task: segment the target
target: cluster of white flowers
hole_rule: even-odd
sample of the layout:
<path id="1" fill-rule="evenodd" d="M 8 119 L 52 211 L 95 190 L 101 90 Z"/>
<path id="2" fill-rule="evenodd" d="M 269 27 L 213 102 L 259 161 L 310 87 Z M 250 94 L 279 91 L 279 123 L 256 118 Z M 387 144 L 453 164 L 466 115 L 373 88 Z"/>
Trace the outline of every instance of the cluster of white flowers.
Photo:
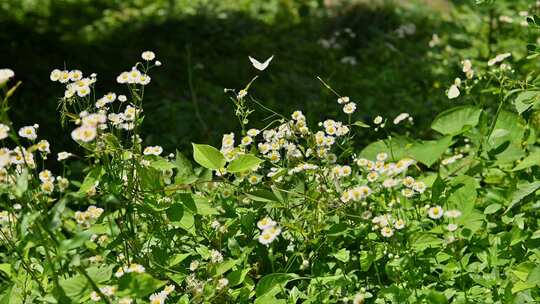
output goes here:
<path id="1" fill-rule="evenodd" d="M 54 184 L 55 178 L 52 173 L 48 170 L 44 170 L 39 173 L 39 178 L 41 182 L 41 189 L 44 193 L 51 194 L 54 190 Z"/>
<path id="2" fill-rule="evenodd" d="M 164 304 L 167 299 L 171 293 L 175 291 L 175 286 L 171 284 L 164 287 L 164 288 L 161 292 L 152 294 L 149 298 L 150 302 L 150 304 Z"/>
<path id="3" fill-rule="evenodd" d="M 118 77 L 117 75 L 117 82 L 121 84 L 134 84 L 145 85 L 149 84 L 151 80 L 150 76 L 138 70 L 136 66 L 134 66 L 130 71 L 126 71 L 122 72 Z"/>
<path id="4" fill-rule="evenodd" d="M 401 230 L 405 228 L 406 222 L 402 219 L 394 219 L 391 214 L 383 214 L 385 215 L 380 215 L 373 218 L 372 221 L 373 225 L 374 225 L 372 229 L 375 230 L 379 229 L 382 236 L 387 238 L 394 235 L 394 229 Z"/>
<path id="5" fill-rule="evenodd" d="M 131 263 L 129 266 L 119 267 L 115 273 L 115 277 L 119 278 L 123 276 L 126 273 L 144 273 L 146 269 L 145 268 L 144 266 L 136 263 Z"/>
<path id="6" fill-rule="evenodd" d="M 89 206 L 87 210 L 83 212 L 79 211 L 75 212 L 75 216 L 74 217 L 78 224 L 86 228 L 86 227 L 90 227 L 91 223 L 92 222 L 98 219 L 104 211 L 103 209 L 92 205 L 93 206 Z"/>
<path id="7" fill-rule="evenodd" d="M 465 73 L 467 79 L 472 79 L 474 76 L 474 71 L 472 68 L 472 64 L 471 60 L 467 59 L 466 59 L 461 62 L 462 64 L 462 72 Z"/>
<path id="8" fill-rule="evenodd" d="M 314 164 L 304 163 L 300 163 L 293 168 L 288 171 L 288 174 L 291 175 L 304 171 L 315 170 L 319 169 L 319 166 Z M 269 173 L 269 177 L 271 177 L 274 175 Z"/>
<path id="9" fill-rule="evenodd" d="M 85 97 L 90 95 L 92 91 L 92 87 L 96 80 L 96 74 L 93 74 L 88 77 L 83 77 L 83 73 L 79 70 L 71 70 L 73 71 L 54 69 L 50 75 L 50 80 L 54 82 L 59 82 L 66 85 L 66 89 L 64 94 L 64 98 L 70 98 L 76 95 L 80 97 Z"/>
<path id="10" fill-rule="evenodd" d="M 258 239 L 260 243 L 267 246 L 275 240 L 281 233 L 281 228 L 276 225 L 278 224 L 269 217 L 265 217 L 263 218 L 257 222 L 257 226 L 261 231 L 260 235 Z"/>
<path id="11" fill-rule="evenodd" d="M 77 122 L 81 125 L 72 131 L 71 136 L 73 140 L 82 142 L 87 143 L 93 141 L 96 137 L 98 133 L 98 129 L 106 129 L 107 116 L 103 112 L 93 113 L 89 114 L 88 112 L 84 111 L 79 114 L 80 118 Z"/>
<path id="12" fill-rule="evenodd" d="M 405 23 L 407 24 L 400 25 L 395 31 L 396 35 L 400 38 L 404 38 L 406 36 L 412 35 L 416 33 L 416 25 L 413 23 Z"/>
<path id="13" fill-rule="evenodd" d="M 343 112 L 350 115 L 356 111 L 356 103 L 350 101 L 350 98 L 346 96 L 342 96 L 337 99 L 338 104 L 343 105 Z"/>
<path id="14" fill-rule="evenodd" d="M 321 46 L 326 49 L 338 49 L 342 48 L 342 44 L 339 41 L 340 37 L 348 38 L 352 39 L 356 38 L 356 33 L 350 28 L 345 28 L 342 30 L 338 30 L 334 32 L 333 33 L 331 37 L 327 39 L 323 38 L 320 39 L 316 42 Z"/>
<path id="15" fill-rule="evenodd" d="M 111 286 L 107 285 L 100 288 L 99 289 L 104 296 L 110 297 L 114 296 L 117 290 L 117 287 L 115 286 Z M 96 291 L 92 291 L 90 297 L 91 300 L 96 302 L 101 301 L 101 297 L 100 296 Z"/>
<path id="16" fill-rule="evenodd" d="M 218 251 L 214 249 L 213 249 L 211 250 L 210 251 L 210 259 L 212 263 L 219 263 L 223 262 L 223 255 Z"/>
<path id="17" fill-rule="evenodd" d="M 340 199 L 344 203 L 346 203 L 352 200 L 353 201 L 360 201 L 365 199 L 372 193 L 372 189 L 369 186 L 365 185 L 361 185 L 363 186 L 358 186 L 343 192 Z"/>
<path id="18" fill-rule="evenodd" d="M 433 48 L 441 44 L 441 40 L 437 33 L 433 33 L 432 36 L 432 37 L 428 44 L 430 48 Z"/>

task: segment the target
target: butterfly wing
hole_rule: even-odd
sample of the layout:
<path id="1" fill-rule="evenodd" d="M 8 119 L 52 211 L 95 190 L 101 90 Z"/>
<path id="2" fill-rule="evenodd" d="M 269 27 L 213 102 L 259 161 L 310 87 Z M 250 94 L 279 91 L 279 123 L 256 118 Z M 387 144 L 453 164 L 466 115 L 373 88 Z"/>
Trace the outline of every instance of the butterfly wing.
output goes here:
<path id="1" fill-rule="evenodd" d="M 257 60 L 250 56 L 248 56 L 248 57 L 252 64 L 255 68 L 262 71 L 265 67 L 262 66 L 264 65 Z"/>

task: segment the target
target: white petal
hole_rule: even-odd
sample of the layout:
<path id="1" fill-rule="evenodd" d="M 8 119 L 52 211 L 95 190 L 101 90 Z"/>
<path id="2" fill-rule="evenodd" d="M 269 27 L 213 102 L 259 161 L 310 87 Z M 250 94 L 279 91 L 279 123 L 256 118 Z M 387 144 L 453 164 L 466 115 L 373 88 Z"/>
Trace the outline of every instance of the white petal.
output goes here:
<path id="1" fill-rule="evenodd" d="M 457 98 L 460 94 L 460 92 L 457 86 L 456 85 L 452 85 L 449 89 L 447 93 L 448 98 L 451 99 Z"/>

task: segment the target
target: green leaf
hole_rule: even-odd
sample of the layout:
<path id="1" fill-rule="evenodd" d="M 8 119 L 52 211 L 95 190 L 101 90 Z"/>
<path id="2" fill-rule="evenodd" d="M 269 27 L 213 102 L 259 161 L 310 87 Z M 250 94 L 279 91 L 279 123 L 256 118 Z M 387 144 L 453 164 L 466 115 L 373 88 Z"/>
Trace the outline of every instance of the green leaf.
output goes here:
<path id="1" fill-rule="evenodd" d="M 158 289 L 166 284 L 166 282 L 153 278 L 150 274 L 146 273 L 128 273 L 120 278 L 119 283 L 119 295 L 124 296 L 129 296 L 133 297 L 146 298 L 150 294 L 157 291 Z"/>
<path id="2" fill-rule="evenodd" d="M 89 172 L 85 178 L 78 192 L 80 194 L 86 194 L 91 188 L 95 186 L 97 182 L 99 182 L 100 178 L 104 175 L 105 171 L 102 167 L 96 167 Z"/>
<path id="3" fill-rule="evenodd" d="M 241 284 L 244 280 L 247 274 L 251 269 L 252 268 L 247 268 L 243 269 L 239 269 L 235 271 L 233 271 L 227 275 L 227 279 L 229 280 L 229 285 L 232 287 Z"/>
<path id="4" fill-rule="evenodd" d="M 16 183 L 14 190 L 15 192 L 15 196 L 20 198 L 28 188 L 28 171 L 27 169 L 23 169 L 21 173 L 17 176 Z"/>
<path id="5" fill-rule="evenodd" d="M 539 188 L 540 188 L 540 181 L 534 181 L 536 182 L 526 183 L 522 183 L 517 185 L 517 189 L 511 194 L 511 201 L 509 205 L 503 214 L 505 214 L 510 210 L 524 198 L 535 191 Z"/>
<path id="6" fill-rule="evenodd" d="M 348 262 L 350 258 L 350 252 L 346 249 L 341 249 L 336 253 L 332 255 L 338 260 L 344 263 Z"/>
<path id="7" fill-rule="evenodd" d="M 485 211 L 484 209 L 484 214 L 491 214 L 495 213 L 502 208 L 502 205 L 497 203 L 495 203 L 486 207 Z"/>
<path id="8" fill-rule="evenodd" d="M 178 203 L 173 203 L 166 211 L 167 217 L 170 219 L 173 226 L 181 228 L 191 233 L 191 234 L 195 234 L 195 221 L 193 213 L 189 208 L 185 208 L 182 204 Z"/>
<path id="9" fill-rule="evenodd" d="M 177 169 L 177 173 L 175 177 L 175 184 L 190 184 L 196 181 L 197 177 L 193 170 L 192 164 L 182 153 L 177 150 L 176 153 L 176 158 L 174 163 Z"/>
<path id="10" fill-rule="evenodd" d="M 448 301 L 446 297 L 443 293 L 435 291 L 430 291 L 427 296 L 427 298 L 429 301 L 429 303 L 438 304 L 444 304 L 448 303 Z"/>
<path id="11" fill-rule="evenodd" d="M 155 160 L 150 163 L 150 166 L 160 171 L 171 170 L 177 167 L 172 163 L 163 158 L 159 157 Z"/>
<path id="12" fill-rule="evenodd" d="M 23 291 L 15 285 L 13 285 L 5 290 L 1 295 L 0 293 L 0 304 L 23 304 L 23 300 L 22 295 L 23 295 Z"/>
<path id="13" fill-rule="evenodd" d="M 466 126 L 474 127 L 478 124 L 479 120 L 482 110 L 474 106 L 467 105 L 452 108 L 441 113 L 436 117 L 432 123 L 431 128 L 445 135 L 456 135 L 462 133 L 465 129 Z"/>
<path id="14" fill-rule="evenodd" d="M 298 275 L 291 273 L 273 273 L 265 276 L 259 281 L 256 287 L 256 293 L 257 297 L 261 297 L 272 289 L 277 286 L 284 287 L 289 281 L 293 279 L 298 278 Z"/>
<path id="15" fill-rule="evenodd" d="M 514 106 L 515 106 L 518 113 L 521 114 L 526 111 L 535 104 L 538 103 L 540 96 L 540 92 L 538 91 L 524 91 L 517 95 L 517 96 L 514 101 Z"/>
<path id="16" fill-rule="evenodd" d="M 439 160 L 439 159 L 453 142 L 451 136 L 448 136 L 438 140 L 426 141 L 422 141 L 414 144 L 408 151 L 410 156 L 416 160 L 424 164 L 429 167 Z"/>
<path id="17" fill-rule="evenodd" d="M 58 250 L 63 253 L 67 252 L 67 251 L 81 247 L 86 241 L 88 241 L 93 233 L 88 231 L 83 231 L 73 236 L 73 238 L 61 241 Z"/>
<path id="18" fill-rule="evenodd" d="M 193 155 L 196 162 L 202 166 L 206 168 L 216 170 L 221 169 L 225 166 L 226 162 L 225 158 L 220 151 L 213 147 L 208 145 L 197 144 L 193 143 Z"/>
<path id="19" fill-rule="evenodd" d="M 224 261 L 216 265 L 215 270 L 213 273 L 214 276 L 219 276 L 223 274 L 233 268 L 239 261 L 234 259 L 230 259 L 226 261 Z"/>
<path id="20" fill-rule="evenodd" d="M 360 120 L 356 121 L 351 125 L 357 126 L 363 128 L 370 128 L 370 125 L 367 124 L 362 121 L 358 121 Z"/>
<path id="21" fill-rule="evenodd" d="M 535 166 L 539 166 L 540 164 L 540 150 L 531 153 L 525 158 L 515 167 L 511 170 L 513 171 L 517 171 L 529 168 Z"/>
<path id="22" fill-rule="evenodd" d="M 250 171 L 258 167 L 260 163 L 264 161 L 251 154 L 244 154 L 239 156 L 228 164 L 227 169 L 227 171 L 230 172 L 234 173 L 241 172 Z"/>

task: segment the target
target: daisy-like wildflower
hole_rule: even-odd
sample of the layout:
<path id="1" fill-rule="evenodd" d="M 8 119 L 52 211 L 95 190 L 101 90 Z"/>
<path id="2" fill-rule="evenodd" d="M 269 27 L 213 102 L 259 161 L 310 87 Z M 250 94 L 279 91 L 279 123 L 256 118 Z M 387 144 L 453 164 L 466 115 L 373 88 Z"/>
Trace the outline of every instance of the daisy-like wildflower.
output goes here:
<path id="1" fill-rule="evenodd" d="M 380 116 L 376 116 L 373 121 L 374 124 L 378 125 L 382 123 L 383 122 L 383 118 Z"/>
<path id="2" fill-rule="evenodd" d="M 249 183 L 253 185 L 254 185 L 260 182 L 261 181 L 261 177 L 256 175 L 250 175 L 248 178 Z"/>
<path id="3" fill-rule="evenodd" d="M 47 182 L 54 181 L 54 177 L 51 172 L 52 171 L 46 170 L 44 170 L 40 172 L 38 176 L 41 182 Z"/>
<path id="4" fill-rule="evenodd" d="M 95 127 L 90 126 L 86 125 L 82 125 L 84 126 L 79 127 L 72 131 L 71 135 L 73 140 L 77 141 L 86 142 L 90 142 L 94 140 L 97 135 L 97 131 Z"/>
<path id="5" fill-rule="evenodd" d="M 150 51 L 145 51 L 141 54 L 141 58 L 146 61 L 151 61 L 155 59 L 155 57 L 156 57 L 154 52 Z"/>
<path id="6" fill-rule="evenodd" d="M 433 219 L 439 219 L 444 215 L 444 211 L 442 207 L 440 206 L 433 206 L 435 207 L 431 207 L 428 211 L 428 216 Z"/>
<path id="7" fill-rule="evenodd" d="M 350 99 L 350 98 L 346 96 L 341 96 L 343 97 L 339 97 L 337 100 L 338 104 L 345 104 L 349 103 Z"/>
<path id="8" fill-rule="evenodd" d="M 73 70 L 69 72 L 69 80 L 75 82 L 81 80 L 83 76 L 82 72 L 79 70 Z"/>
<path id="9" fill-rule="evenodd" d="M 164 304 L 168 296 L 164 293 L 160 292 L 161 293 L 155 293 L 150 295 L 149 300 L 150 300 L 150 304 Z"/>
<path id="10" fill-rule="evenodd" d="M 0 140 L 2 140 L 8 137 L 9 133 L 8 133 L 10 129 L 7 125 L 3 124 L 0 123 Z"/>
<path id="11" fill-rule="evenodd" d="M 37 132 L 35 126 L 26 126 L 21 128 L 20 128 L 18 132 L 19 136 L 33 141 L 34 140 L 37 138 Z"/>
<path id="12" fill-rule="evenodd" d="M 163 148 L 160 146 L 149 146 L 145 148 L 143 152 L 144 155 L 153 155 L 158 156 L 163 152 Z"/>
<path id="13" fill-rule="evenodd" d="M 345 104 L 343 108 L 343 112 L 346 114 L 351 114 L 355 112 L 356 108 L 356 103 L 352 102 L 348 102 L 350 103 Z"/>
<path id="14" fill-rule="evenodd" d="M 189 268 L 191 272 L 192 270 L 192 272 L 196 270 L 197 269 L 199 265 L 199 261 L 195 260 L 191 262 Z"/>
<path id="15" fill-rule="evenodd" d="M 458 226 L 457 224 L 451 223 L 447 225 L 447 229 L 449 232 L 453 232 L 457 230 Z"/>
<path id="16" fill-rule="evenodd" d="M 124 95 L 120 95 L 119 94 L 118 99 L 120 102 L 125 102 L 127 101 L 127 97 Z"/>
<path id="17" fill-rule="evenodd" d="M 388 227 L 383 227 L 381 230 L 381 235 L 388 238 L 392 236 L 393 236 L 394 232 L 392 228 Z"/>
<path id="18" fill-rule="evenodd" d="M 400 219 L 399 219 L 394 223 L 394 227 L 398 230 L 400 230 L 406 227 L 404 226 L 406 225 L 404 220 Z"/>
<path id="19" fill-rule="evenodd" d="M 210 249 L 210 254 L 211 262 L 214 263 L 219 263 L 223 261 L 223 257 L 221 253 L 218 251 L 214 249 L 212 249 L 211 251 Z"/>
<path id="20" fill-rule="evenodd" d="M 222 278 L 218 280 L 217 285 L 217 289 L 220 290 L 226 287 L 227 285 L 228 287 L 229 282 L 227 278 Z"/>
<path id="21" fill-rule="evenodd" d="M 274 221 L 269 217 L 265 217 L 263 218 L 257 222 L 257 227 L 262 230 L 265 230 L 273 227 L 276 226 L 276 222 Z"/>
<path id="22" fill-rule="evenodd" d="M 246 146 L 250 145 L 253 141 L 252 137 L 250 136 L 246 136 L 242 138 L 241 143 L 242 146 Z"/>
<path id="23" fill-rule="evenodd" d="M 4 84 L 6 82 L 15 75 L 13 71 L 14 70 L 8 69 L 0 69 L 0 85 Z"/>
<path id="24" fill-rule="evenodd" d="M 277 234 L 273 233 L 271 228 L 262 231 L 261 234 L 258 239 L 260 243 L 264 245 L 268 245 L 274 241 L 277 236 Z"/>
<path id="25" fill-rule="evenodd" d="M 440 44 L 441 42 L 440 38 L 439 38 L 438 34 L 434 33 L 433 35 L 432 33 L 432 37 L 428 44 L 430 48 L 432 48 Z"/>

